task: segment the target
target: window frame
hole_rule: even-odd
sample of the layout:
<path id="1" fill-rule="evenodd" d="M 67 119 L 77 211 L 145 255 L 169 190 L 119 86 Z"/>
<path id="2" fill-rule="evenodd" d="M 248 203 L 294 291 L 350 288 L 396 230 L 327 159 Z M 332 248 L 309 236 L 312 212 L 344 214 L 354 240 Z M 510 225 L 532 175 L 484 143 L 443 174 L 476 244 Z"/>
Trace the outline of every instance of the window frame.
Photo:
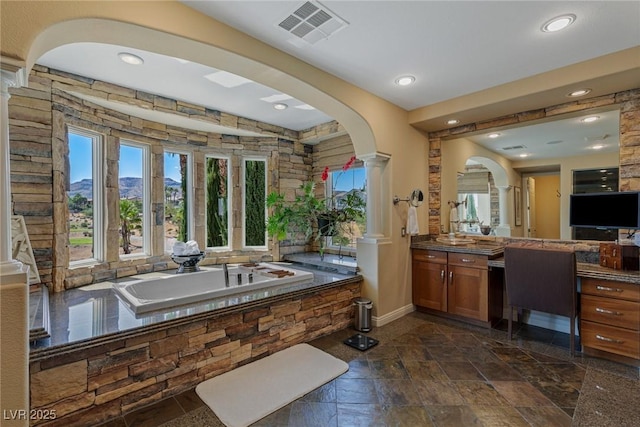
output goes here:
<path id="1" fill-rule="evenodd" d="M 232 168 L 231 157 L 232 156 L 214 153 L 207 153 L 204 158 L 204 180 L 203 187 L 204 195 L 205 227 L 205 235 L 204 237 L 206 250 L 214 252 L 227 252 L 233 250 L 233 195 Z M 227 161 L 227 236 L 227 246 L 207 246 L 208 236 L 208 218 L 207 187 L 207 163 L 208 159 L 221 159 Z"/>
<path id="2" fill-rule="evenodd" d="M 348 246 L 344 246 L 334 245 L 332 241 L 332 236 L 325 236 L 320 238 L 325 239 L 324 244 L 325 244 L 325 248 L 333 250 L 339 250 L 342 252 L 346 252 L 350 254 L 355 254 L 357 250 L 357 247 Z M 328 178 L 325 182 L 325 187 L 324 192 L 326 200 L 330 200 L 333 196 L 334 181 L 333 183 L 334 174 L 344 172 L 340 169 L 336 169 L 334 170 L 329 170 Z M 364 170 L 365 196 L 367 191 L 366 180 L 367 177 L 366 172 L 366 168 L 363 164 L 362 166 L 354 167 L 347 169 L 354 171 L 360 169 Z M 365 212 L 365 225 L 366 223 L 366 210 Z"/>
<path id="3" fill-rule="evenodd" d="M 121 149 L 123 145 L 138 148 L 142 150 L 142 183 L 143 187 L 142 196 L 142 204 L 143 208 L 142 217 L 142 237 L 143 247 L 141 253 L 123 254 L 119 254 L 119 259 L 122 260 L 147 257 L 151 256 L 152 241 L 151 237 L 151 188 L 152 184 L 151 175 L 151 145 L 128 139 L 120 139 L 119 145 L 118 176 L 118 204 L 120 200 L 120 190 L 119 185 L 120 175 Z"/>
<path id="4" fill-rule="evenodd" d="M 106 242 L 105 230 L 106 218 L 106 207 L 105 192 L 102 184 L 105 176 L 105 152 L 104 135 L 100 133 L 75 126 L 67 125 L 66 133 L 67 139 L 67 150 L 69 147 L 69 134 L 74 134 L 91 139 L 92 149 L 92 182 L 93 204 L 93 256 L 89 258 L 74 261 L 68 260 L 68 267 L 71 268 L 87 266 L 104 262 L 106 254 L 106 250 L 105 246 Z M 68 206 L 68 191 L 65 191 L 65 201 Z M 70 183 L 70 174 L 71 164 L 69 158 L 69 180 Z M 67 244 L 69 244 L 69 236 L 67 233 Z"/>
<path id="5" fill-rule="evenodd" d="M 244 156 L 242 159 L 242 174 L 241 178 L 242 200 L 242 248 L 246 250 L 268 250 L 268 238 L 266 226 L 268 215 L 268 211 L 266 207 L 266 196 L 268 193 L 268 158 L 265 156 Z M 247 229 L 246 224 L 247 218 L 246 214 L 247 210 L 246 203 L 246 197 L 247 193 L 246 184 L 246 174 L 247 168 L 246 166 L 248 161 L 258 161 L 263 162 L 265 166 L 264 183 L 264 192 L 265 196 L 264 205 L 264 213 L 265 211 L 264 220 L 265 226 L 264 241 L 264 245 L 246 245 L 247 233 Z"/>
<path id="6" fill-rule="evenodd" d="M 186 185 L 187 195 L 187 209 L 189 214 L 187 218 L 187 240 L 195 240 L 195 216 L 194 211 L 195 207 L 194 198 L 195 194 L 194 187 L 194 170 L 193 152 L 184 150 L 175 149 L 163 145 L 163 161 L 165 155 L 168 153 L 187 156 L 187 170 L 186 177 L 187 181 Z M 163 187 L 164 185 L 164 178 L 167 178 L 164 174 L 164 165 L 163 168 Z M 164 229 L 163 232 L 163 245 L 164 247 L 165 240 Z M 165 253 L 171 253 L 165 249 Z"/>

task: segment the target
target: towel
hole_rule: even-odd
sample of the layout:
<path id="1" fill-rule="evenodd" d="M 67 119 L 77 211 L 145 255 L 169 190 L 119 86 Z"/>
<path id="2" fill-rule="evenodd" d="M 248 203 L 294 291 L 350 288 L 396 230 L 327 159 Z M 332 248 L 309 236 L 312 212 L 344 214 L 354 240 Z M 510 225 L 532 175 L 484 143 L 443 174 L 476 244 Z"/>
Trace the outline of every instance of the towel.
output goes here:
<path id="1" fill-rule="evenodd" d="M 417 209 L 413 206 L 409 206 L 408 212 L 406 230 L 409 235 L 419 235 L 419 229 L 417 215 Z"/>

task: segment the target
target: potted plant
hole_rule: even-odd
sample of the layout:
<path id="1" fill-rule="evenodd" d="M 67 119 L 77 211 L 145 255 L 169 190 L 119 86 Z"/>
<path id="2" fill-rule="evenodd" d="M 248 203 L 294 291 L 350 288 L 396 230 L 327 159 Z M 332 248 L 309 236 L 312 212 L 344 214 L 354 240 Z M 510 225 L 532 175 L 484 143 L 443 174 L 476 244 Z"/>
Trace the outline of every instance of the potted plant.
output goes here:
<path id="1" fill-rule="evenodd" d="M 267 197 L 267 207 L 272 210 L 267 221 L 267 230 L 269 235 L 281 240 L 294 233 L 303 233 L 307 241 L 312 240 L 319 241 L 321 260 L 324 255 L 324 236 L 334 236 L 350 226 L 351 222 L 364 219 L 366 204 L 361 190 L 353 190 L 337 197 L 332 190 L 328 197 L 316 197 L 316 182 L 308 181 L 301 185 L 299 194 L 292 200 L 286 200 L 284 195 L 277 192 L 270 193 Z M 354 155 L 343 167 L 341 173 L 334 181 L 333 190 L 341 175 L 351 167 L 356 159 Z M 329 170 L 327 166 L 322 174 L 322 181 L 326 183 L 329 175 Z"/>

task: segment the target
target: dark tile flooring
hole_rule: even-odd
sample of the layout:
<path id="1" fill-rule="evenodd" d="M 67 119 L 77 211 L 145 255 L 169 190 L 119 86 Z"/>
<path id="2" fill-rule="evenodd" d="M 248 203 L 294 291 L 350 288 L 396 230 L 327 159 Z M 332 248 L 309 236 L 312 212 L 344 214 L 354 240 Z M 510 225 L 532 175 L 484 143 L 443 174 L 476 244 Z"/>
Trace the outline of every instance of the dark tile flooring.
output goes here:
<path id="1" fill-rule="evenodd" d="M 254 424 L 261 427 L 268 426 L 412 426 L 599 426 L 640 426 L 640 388 L 637 368 L 582 355 L 570 356 L 568 335 L 526 325 L 516 327 L 514 340 L 509 342 L 506 337 L 506 324 L 490 330 L 475 327 L 419 313 L 413 313 L 379 328 L 374 328 L 368 335 L 381 341 L 379 345 L 363 353 L 344 345 L 342 341 L 356 332 L 349 329 L 315 340 L 311 344 L 349 363 L 348 372 Z M 224 426 L 192 390 L 126 415 L 102 426 L 108 427 L 181 427 Z"/>

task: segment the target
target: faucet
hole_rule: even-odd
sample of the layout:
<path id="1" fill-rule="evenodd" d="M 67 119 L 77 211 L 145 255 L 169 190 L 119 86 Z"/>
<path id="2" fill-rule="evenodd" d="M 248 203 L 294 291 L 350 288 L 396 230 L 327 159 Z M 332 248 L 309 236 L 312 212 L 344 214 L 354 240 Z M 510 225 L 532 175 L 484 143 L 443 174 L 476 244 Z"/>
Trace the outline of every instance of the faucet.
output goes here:
<path id="1" fill-rule="evenodd" d="M 227 289 L 230 285 L 229 280 L 229 275 L 228 268 L 226 263 L 225 262 L 222 266 L 224 274 L 225 282 L 225 287 L 227 287 Z"/>

